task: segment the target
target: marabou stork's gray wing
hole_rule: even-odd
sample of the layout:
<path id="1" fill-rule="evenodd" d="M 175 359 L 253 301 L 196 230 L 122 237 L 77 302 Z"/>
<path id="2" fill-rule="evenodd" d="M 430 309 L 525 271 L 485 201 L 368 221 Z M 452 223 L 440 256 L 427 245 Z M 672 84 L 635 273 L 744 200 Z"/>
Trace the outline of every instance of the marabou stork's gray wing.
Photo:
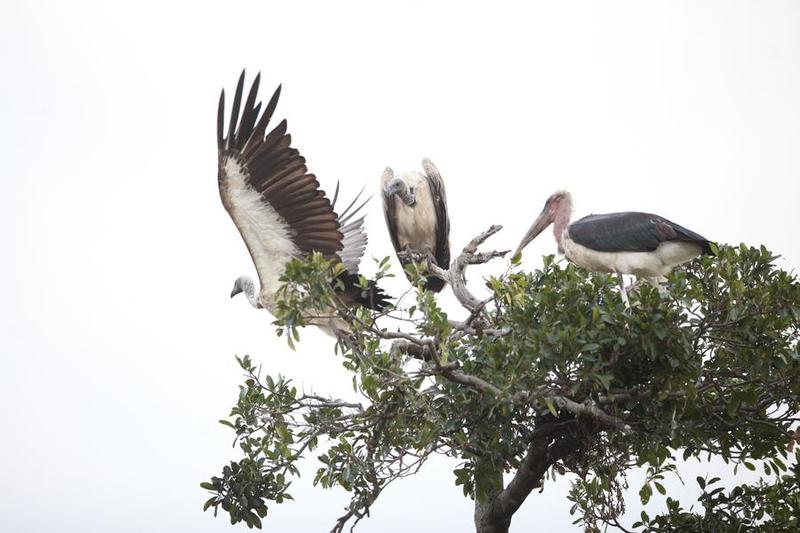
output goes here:
<path id="1" fill-rule="evenodd" d="M 357 274 L 360 261 L 364 254 L 368 241 L 367 235 L 364 225 L 364 215 L 358 216 L 370 198 L 365 199 L 360 205 L 356 206 L 356 204 L 360 199 L 364 189 L 362 189 L 345 209 L 338 215 L 338 219 L 343 237 L 343 248 L 338 255 L 346 269 L 350 273 Z M 332 203 L 335 210 L 339 192 L 339 184 L 338 182 Z"/>
<path id="2" fill-rule="evenodd" d="M 696 233 L 657 215 L 638 212 L 622 212 L 587 216 L 569 225 L 569 237 L 575 242 L 593 250 L 605 252 L 649 252 L 655 250 L 662 242 L 669 241 L 692 242 L 702 246 L 703 253 L 711 254 L 710 241 Z"/>
<path id="3" fill-rule="evenodd" d="M 343 249 L 343 236 L 336 213 L 314 175 L 308 172 L 304 158 L 292 146 L 285 119 L 267 134 L 266 130 L 278 102 L 280 86 L 275 92 L 262 113 L 260 102 L 256 103 L 260 74 L 254 80 L 241 113 L 244 77 L 243 71 L 234 96 L 226 137 L 224 130 L 226 120 L 224 90 L 219 99 L 217 134 L 219 161 L 218 183 L 221 199 L 246 244 L 259 276 L 262 286 L 276 283 L 284 265 L 290 258 L 317 251 L 329 258 L 338 258 L 337 253 Z"/>
<path id="4" fill-rule="evenodd" d="M 445 269 L 449 269 L 450 259 L 450 254 L 449 233 L 450 227 L 444 183 L 438 170 L 429 159 L 423 159 L 422 163 L 425 174 L 431 193 L 434 205 L 436 216 L 436 244 L 434 256 L 439 267 Z"/>

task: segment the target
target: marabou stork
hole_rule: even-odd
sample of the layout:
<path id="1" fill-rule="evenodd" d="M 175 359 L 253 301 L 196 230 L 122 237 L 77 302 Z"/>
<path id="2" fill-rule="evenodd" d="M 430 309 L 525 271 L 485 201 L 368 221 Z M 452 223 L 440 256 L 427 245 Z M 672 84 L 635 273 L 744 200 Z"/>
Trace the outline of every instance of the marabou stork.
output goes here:
<path id="1" fill-rule="evenodd" d="M 386 167 L 381 179 L 385 217 L 389 234 L 399 260 L 404 267 L 414 260 L 408 252 L 430 257 L 437 266 L 447 270 L 450 260 L 449 235 L 450 228 L 444 184 L 438 169 L 429 159 L 423 159 L 422 163 L 424 175 L 418 172 L 405 172 L 396 178 L 391 168 Z M 429 276 L 426 281 L 425 289 L 436 292 L 441 291 L 445 283 L 439 277 Z"/>
<path id="2" fill-rule="evenodd" d="M 251 278 L 242 275 L 235 281 L 231 297 L 243 291 L 251 305 L 257 308 L 265 308 L 274 314 L 276 309 L 275 295 L 286 264 L 290 259 L 305 256 L 315 251 L 322 253 L 326 258 L 341 262 L 346 267 L 340 278 L 344 288 L 338 295 L 348 305 L 360 304 L 372 309 L 383 309 L 388 302 L 385 294 L 373 283 L 365 291 L 358 287 L 358 266 L 367 242 L 362 218 L 354 218 L 364 204 L 353 208 L 358 198 L 339 216 L 313 174 L 309 173 L 298 150 L 292 147 L 286 119 L 266 133 L 280 94 L 280 85 L 261 114 L 261 102 L 256 102 L 260 77 L 260 72 L 253 82 L 241 113 L 244 77 L 244 70 L 239 79 L 232 106 L 226 138 L 224 134 L 225 112 L 225 94 L 223 89 L 219 100 L 217 129 L 218 151 L 218 183 L 221 200 L 243 239 L 252 259 L 258 275 L 260 286 L 257 291 Z M 346 328 L 338 322 L 323 319 L 311 322 L 330 333 Z"/>
<path id="3" fill-rule="evenodd" d="M 565 191 L 558 191 L 549 197 L 543 209 L 517 247 L 515 255 L 552 223 L 559 252 L 578 265 L 590 271 L 599 272 L 612 272 L 617 273 L 624 301 L 629 305 L 621 275 L 630 274 L 646 278 L 657 286 L 673 268 L 702 254 L 713 254 L 709 240 L 696 233 L 657 215 L 639 212 L 627 212 L 593 215 L 587 216 L 570 224 L 572 208 L 571 195 Z"/>

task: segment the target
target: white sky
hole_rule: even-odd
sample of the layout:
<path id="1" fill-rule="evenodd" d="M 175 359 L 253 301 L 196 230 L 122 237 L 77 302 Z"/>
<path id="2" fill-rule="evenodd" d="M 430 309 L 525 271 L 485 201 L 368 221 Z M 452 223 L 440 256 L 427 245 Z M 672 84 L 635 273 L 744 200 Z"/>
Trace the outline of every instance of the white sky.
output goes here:
<path id="1" fill-rule="evenodd" d="M 493 245 L 512 249 L 555 188 L 572 190 L 577 215 L 637 209 L 658 213 L 720 242 L 763 244 L 784 255 L 783 268 L 800 265 L 800 242 L 797 238 L 800 158 L 800 2 L 528 2 L 525 8 L 493 1 L 491 10 L 458 3 L 403 2 L 384 7 L 376 2 L 288 2 L 86 3 L 7 1 L 0 4 L 0 153 L 4 170 L 0 186 L 0 358 L 0 468 L 0 527 L 4 532 L 229 531 L 227 520 L 199 511 L 206 494 L 197 486 L 239 453 L 231 447 L 232 433 L 218 424 L 235 400 L 241 376 L 232 355 L 249 353 L 272 373 L 284 373 L 320 393 L 348 395 L 349 379 L 332 353 L 330 338 L 308 330 L 295 354 L 273 335 L 269 317 L 228 296 L 234 277 L 253 271 L 245 248 L 219 201 L 216 183 L 215 116 L 220 87 L 232 90 L 240 70 L 262 71 L 262 97 L 284 82 L 278 116 L 287 117 L 294 140 L 328 191 L 341 178 L 346 197 L 366 183 L 374 193 L 383 168 L 416 170 L 423 155 L 435 161 L 447 182 L 454 249 L 494 222 L 506 225 Z M 360 531 L 465 531 L 471 528 L 471 504 L 453 484 L 452 464 L 443 460 L 385 492 Z M 348 499 L 344 492 L 310 489 L 311 475 L 294 483 L 297 502 L 274 507 L 264 526 L 274 531 L 328 531 Z M 514 530 L 572 531 L 564 482 L 532 495 L 513 523 Z M 369 204 L 370 255 L 382 257 L 392 253 L 377 200 Z M 525 250 L 528 266 L 556 248 L 549 233 Z M 693 469 L 688 490 L 672 483 L 671 494 L 694 493 Z M 628 502 L 634 518 L 641 508 L 635 498 Z M 400 277 L 390 288 L 397 294 L 405 287 Z"/>

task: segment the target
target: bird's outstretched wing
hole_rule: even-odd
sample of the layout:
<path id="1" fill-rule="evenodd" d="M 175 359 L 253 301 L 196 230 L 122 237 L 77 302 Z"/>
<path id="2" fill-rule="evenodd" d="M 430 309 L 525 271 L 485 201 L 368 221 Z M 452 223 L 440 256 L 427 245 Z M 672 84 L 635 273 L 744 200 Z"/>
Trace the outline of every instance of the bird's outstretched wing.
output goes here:
<path id="1" fill-rule="evenodd" d="M 304 159 L 297 149 L 291 147 L 291 137 L 287 132 L 287 122 L 283 120 L 267 134 L 267 128 L 274 112 L 280 93 L 280 86 L 274 93 L 263 112 L 257 98 L 260 74 L 255 78 L 242 108 L 244 76 L 243 70 L 236 89 L 225 136 L 225 95 L 223 90 L 219 101 L 217 131 L 219 162 L 218 182 L 221 199 L 247 246 L 259 276 L 262 287 L 274 288 L 286 262 L 293 257 L 317 251 L 329 258 L 338 258 L 337 253 L 343 250 L 343 236 L 337 215 L 314 175 L 308 172 Z"/>
<path id="2" fill-rule="evenodd" d="M 365 251 L 368 241 L 364 223 L 364 215 L 358 216 L 371 197 L 366 198 L 358 204 L 364 189 L 363 187 L 348 206 L 337 216 L 343 235 L 343 248 L 338 255 L 346 271 L 338 277 L 346 288 L 340 295 L 344 303 L 351 305 L 355 303 L 371 309 L 382 311 L 390 305 L 390 298 L 377 285 L 373 280 L 368 280 L 365 289 L 360 288 L 360 278 L 358 274 L 359 263 Z M 339 184 L 338 181 L 332 204 L 335 208 L 339 193 Z"/>
<path id="3" fill-rule="evenodd" d="M 709 240 L 696 233 L 657 215 L 638 212 L 622 212 L 587 216 L 569 225 L 569 236 L 575 242 L 593 250 L 608 252 L 652 252 L 663 242 L 669 241 L 690 242 L 700 245 L 704 254 L 712 254 Z"/>
<path id="4" fill-rule="evenodd" d="M 217 131 L 219 162 L 218 182 L 221 200 L 243 238 L 256 268 L 262 288 L 270 292 L 277 290 L 285 265 L 290 259 L 316 251 L 328 258 L 343 262 L 347 271 L 339 277 L 345 288 L 339 294 L 347 303 L 356 303 L 382 311 L 388 304 L 388 297 L 371 281 L 364 290 L 358 286 L 357 266 L 366 245 L 366 234 L 363 227 L 363 218 L 353 219 L 364 204 L 353 209 L 354 201 L 339 217 L 313 174 L 309 173 L 300 152 L 292 146 L 285 119 L 267 133 L 267 128 L 275 110 L 280 93 L 278 86 L 262 114 L 260 102 L 256 102 L 261 74 L 255 77 L 242 109 L 244 70 L 236 87 L 226 135 L 224 89 L 219 100 Z"/>
<path id="5" fill-rule="evenodd" d="M 360 261 L 365 251 L 368 241 L 364 223 L 364 215 L 358 216 L 370 198 L 365 199 L 362 203 L 356 206 L 362 195 L 364 189 L 362 189 L 345 209 L 337 216 L 343 236 L 343 248 L 338 255 L 346 270 L 351 273 L 357 274 Z M 339 184 L 338 182 L 332 203 L 335 210 L 339 192 Z"/>

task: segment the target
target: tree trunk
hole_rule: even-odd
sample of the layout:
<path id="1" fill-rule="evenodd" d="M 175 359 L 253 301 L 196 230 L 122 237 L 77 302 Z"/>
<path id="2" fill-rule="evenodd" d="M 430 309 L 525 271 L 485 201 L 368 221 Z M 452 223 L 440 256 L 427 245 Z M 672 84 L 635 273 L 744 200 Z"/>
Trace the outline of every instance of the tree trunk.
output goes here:
<path id="1" fill-rule="evenodd" d="M 510 520 L 503 519 L 499 519 L 492 514 L 491 509 L 491 501 L 483 502 L 483 503 L 476 501 L 475 503 L 474 522 L 475 520 L 476 533 L 509 533 Z"/>
<path id="2" fill-rule="evenodd" d="M 489 463 L 479 462 L 476 466 L 476 471 L 495 482 L 487 483 L 490 487 L 485 501 L 475 501 L 474 521 L 477 533 L 508 533 L 512 517 L 533 489 L 540 486 L 547 469 L 564 456 L 579 449 L 579 444 L 571 437 L 563 437 L 551 445 L 552 435 L 544 430 L 539 430 L 539 435 L 531 441 L 526 452 L 525 458 L 508 485 L 504 487 L 502 469 L 495 470 Z"/>
<path id="3" fill-rule="evenodd" d="M 508 533 L 510 524 L 510 518 L 497 516 L 496 507 L 493 505 L 495 500 L 502 491 L 503 485 L 502 471 L 498 471 L 492 474 L 495 478 L 496 487 L 489 490 L 485 501 L 482 502 L 475 498 L 474 518 L 476 533 Z"/>

